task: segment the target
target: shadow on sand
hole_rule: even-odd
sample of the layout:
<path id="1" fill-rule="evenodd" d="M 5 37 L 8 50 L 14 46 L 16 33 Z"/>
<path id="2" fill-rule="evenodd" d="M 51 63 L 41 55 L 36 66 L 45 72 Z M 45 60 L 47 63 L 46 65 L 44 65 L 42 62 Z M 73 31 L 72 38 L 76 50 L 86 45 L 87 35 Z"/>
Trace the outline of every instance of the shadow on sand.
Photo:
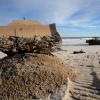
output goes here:
<path id="1" fill-rule="evenodd" d="M 93 81 L 92 86 L 96 87 L 97 90 L 99 95 L 100 95 L 100 79 L 97 77 L 96 72 L 93 71 L 91 74 L 93 77 Z"/>

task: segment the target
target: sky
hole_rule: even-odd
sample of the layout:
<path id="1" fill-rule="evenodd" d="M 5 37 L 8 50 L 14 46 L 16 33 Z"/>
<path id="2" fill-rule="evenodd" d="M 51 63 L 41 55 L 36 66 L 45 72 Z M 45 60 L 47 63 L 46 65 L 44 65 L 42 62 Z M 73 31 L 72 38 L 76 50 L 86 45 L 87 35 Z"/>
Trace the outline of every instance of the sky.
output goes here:
<path id="1" fill-rule="evenodd" d="M 56 23 L 57 29 L 61 36 L 100 36 L 100 0 L 0 0 L 0 25 L 6 25 L 13 20 L 19 19 L 23 19 L 24 16 L 27 19 L 33 19 L 41 21 L 41 22 L 46 24 L 51 23 Z"/>

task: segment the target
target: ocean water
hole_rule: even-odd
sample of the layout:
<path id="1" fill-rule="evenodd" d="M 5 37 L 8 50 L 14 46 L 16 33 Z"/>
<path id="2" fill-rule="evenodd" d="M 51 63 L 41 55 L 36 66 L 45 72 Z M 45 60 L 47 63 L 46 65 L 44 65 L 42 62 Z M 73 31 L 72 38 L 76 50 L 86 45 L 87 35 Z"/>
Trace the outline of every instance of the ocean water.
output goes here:
<path id="1" fill-rule="evenodd" d="M 62 45 L 88 45 L 86 42 L 86 40 L 93 39 L 91 38 L 82 38 L 78 39 L 62 39 Z"/>

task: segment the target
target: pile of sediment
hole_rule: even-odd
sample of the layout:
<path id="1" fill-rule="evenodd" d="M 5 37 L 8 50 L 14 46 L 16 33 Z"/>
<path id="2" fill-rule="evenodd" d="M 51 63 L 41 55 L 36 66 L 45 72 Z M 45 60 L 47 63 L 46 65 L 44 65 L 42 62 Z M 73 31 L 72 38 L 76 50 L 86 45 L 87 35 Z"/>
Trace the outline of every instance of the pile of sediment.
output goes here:
<path id="1" fill-rule="evenodd" d="M 42 54 L 28 54 L 22 55 L 24 54 L 20 54 L 10 58 L 8 57 L 4 59 L 0 62 L 0 70 L 1 68 L 0 76 L 1 80 L 0 87 L 0 100 L 7 100 L 7 98 L 15 100 L 21 99 L 19 100 L 26 99 L 30 99 L 45 98 L 50 95 L 51 100 L 53 100 L 52 98 L 56 95 L 54 95 L 57 91 L 58 88 L 58 92 L 61 87 L 62 86 L 66 86 L 65 90 L 67 90 L 68 80 L 67 81 L 68 76 L 72 81 L 75 77 L 72 72 L 72 70 L 68 69 L 57 57 L 53 56 L 46 55 Z M 64 94 L 63 95 L 64 97 Z"/>
<path id="2" fill-rule="evenodd" d="M 32 38 L 25 38 L 13 36 L 9 36 L 7 37 L 0 37 L 0 51 L 1 51 L 7 54 L 8 55 L 13 55 L 17 53 L 17 54 L 21 53 L 19 54 L 26 53 L 37 53 L 50 54 L 53 49 L 56 48 L 58 48 L 56 47 L 60 44 L 58 43 L 57 45 L 55 37 L 45 36 L 41 37 L 39 36 L 35 36 Z"/>
<path id="3" fill-rule="evenodd" d="M 38 52 L 34 52 L 34 48 L 33 50 L 34 44 L 38 42 L 34 42 L 30 39 L 26 40 L 28 39 L 22 38 L 12 37 L 10 38 L 6 38 L 7 42 L 0 41 L 1 42 L 3 42 L 4 46 L 0 42 L 0 50 L 6 53 L 7 51 L 8 56 L 0 60 L 0 100 L 29 100 L 27 99 L 34 100 L 65 100 L 64 97 L 66 96 L 66 92 L 68 87 L 68 79 L 73 80 L 75 79 L 75 75 L 72 71 L 72 70 L 67 67 L 69 66 L 64 65 L 64 63 L 59 59 L 55 56 L 48 53 L 51 53 L 51 49 L 49 48 L 53 47 L 50 43 L 50 42 L 45 41 L 48 43 L 48 47 L 46 47 L 46 50 L 50 50 L 50 52 L 43 53 L 44 48 L 43 47 L 40 42 L 40 49 L 36 47 L 35 51 L 36 50 L 40 51 Z M 17 40 L 22 40 L 22 42 L 21 42 Z M 14 52 L 13 51 L 12 53 L 13 49 L 15 49 Z M 43 42 L 44 43 L 43 45 L 47 44 Z M 30 43 L 33 43 L 31 46 Z M 29 49 L 32 47 L 32 50 Z M 39 44 L 37 44 L 36 46 L 38 46 Z M 21 53 L 20 51 L 21 49 Z"/>

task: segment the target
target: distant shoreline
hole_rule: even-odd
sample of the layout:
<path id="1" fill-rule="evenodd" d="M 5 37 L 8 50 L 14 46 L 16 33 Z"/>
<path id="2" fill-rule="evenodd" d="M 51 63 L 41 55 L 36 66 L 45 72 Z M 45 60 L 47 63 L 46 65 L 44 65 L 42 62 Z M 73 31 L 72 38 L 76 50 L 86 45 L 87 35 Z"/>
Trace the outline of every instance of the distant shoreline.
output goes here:
<path id="1" fill-rule="evenodd" d="M 79 45 L 83 45 L 81 46 L 85 45 L 89 45 L 86 43 L 86 40 L 89 40 L 91 38 L 80 38 L 76 39 L 78 38 L 74 39 L 75 38 L 71 39 L 62 39 L 62 45 L 74 45 L 72 46 Z"/>
<path id="2" fill-rule="evenodd" d="M 90 38 L 100 38 L 100 36 L 85 36 L 81 37 L 83 36 L 78 37 L 74 37 L 68 36 L 70 37 L 60 37 L 63 39 L 77 39 Z"/>
<path id="3" fill-rule="evenodd" d="M 90 46 L 87 44 L 63 44 L 60 46 Z"/>

